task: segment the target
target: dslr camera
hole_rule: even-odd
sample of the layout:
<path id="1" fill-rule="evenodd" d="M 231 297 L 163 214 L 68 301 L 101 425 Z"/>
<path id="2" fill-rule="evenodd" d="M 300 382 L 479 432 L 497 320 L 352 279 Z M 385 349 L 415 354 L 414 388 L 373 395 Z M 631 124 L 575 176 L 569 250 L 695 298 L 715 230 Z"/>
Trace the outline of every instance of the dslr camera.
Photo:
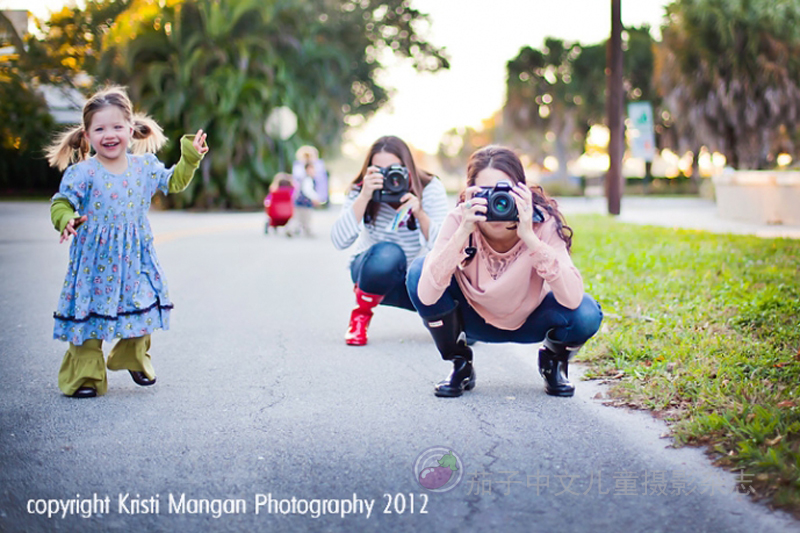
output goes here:
<path id="1" fill-rule="evenodd" d="M 383 167 L 379 169 L 383 177 L 383 188 L 378 190 L 373 191 L 372 200 L 376 202 L 399 202 L 403 195 L 409 192 L 409 173 L 407 167 L 397 164 L 387 167 Z"/>
<path id="2" fill-rule="evenodd" d="M 515 198 L 512 192 L 512 185 L 509 181 L 501 180 L 493 187 L 483 187 L 472 196 L 476 198 L 483 198 L 487 200 L 486 221 L 518 221 L 519 219 Z M 532 218 L 533 222 L 541 222 L 545 219 L 538 208 L 534 205 Z"/>

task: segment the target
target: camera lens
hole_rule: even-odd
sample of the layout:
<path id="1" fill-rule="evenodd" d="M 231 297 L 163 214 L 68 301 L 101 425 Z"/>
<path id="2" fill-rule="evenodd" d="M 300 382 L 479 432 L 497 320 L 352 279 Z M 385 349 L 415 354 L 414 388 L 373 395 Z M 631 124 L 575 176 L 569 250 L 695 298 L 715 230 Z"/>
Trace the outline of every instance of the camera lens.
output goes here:
<path id="1" fill-rule="evenodd" d="M 404 167 L 398 166 L 391 166 L 384 173 L 384 190 L 393 193 L 398 193 L 406 192 L 408 187 L 407 182 L 408 182 L 407 173 Z"/>
<path id="2" fill-rule="evenodd" d="M 510 210 L 511 206 L 511 199 L 506 195 L 497 195 L 494 200 L 493 205 L 494 210 L 499 214 L 505 214 Z"/>

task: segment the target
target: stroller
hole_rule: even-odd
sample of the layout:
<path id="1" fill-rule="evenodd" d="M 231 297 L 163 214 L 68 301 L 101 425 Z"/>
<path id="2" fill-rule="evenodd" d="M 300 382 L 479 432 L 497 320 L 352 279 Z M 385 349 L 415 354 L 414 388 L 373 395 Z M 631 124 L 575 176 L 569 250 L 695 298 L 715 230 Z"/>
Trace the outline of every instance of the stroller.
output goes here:
<path id="1" fill-rule="evenodd" d="M 292 217 L 294 213 L 293 187 L 280 187 L 268 194 L 264 201 L 265 212 L 268 218 L 265 227 L 265 233 L 269 233 L 270 228 L 275 228 L 275 232 L 280 227 L 286 225 Z"/>

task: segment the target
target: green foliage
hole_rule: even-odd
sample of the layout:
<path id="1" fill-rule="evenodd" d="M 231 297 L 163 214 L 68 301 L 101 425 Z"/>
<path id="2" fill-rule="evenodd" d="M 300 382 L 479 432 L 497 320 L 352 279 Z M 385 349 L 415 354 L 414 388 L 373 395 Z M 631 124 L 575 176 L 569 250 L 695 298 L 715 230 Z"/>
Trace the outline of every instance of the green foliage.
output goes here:
<path id="1" fill-rule="evenodd" d="M 116 17 L 130 6 L 132 0 L 87 0 L 83 9 L 64 7 L 59 11 L 54 11 L 46 24 L 38 20 L 39 31 L 45 35 L 43 39 L 30 38 L 28 42 L 28 64 L 25 69 L 41 83 L 78 87 L 88 90 L 91 82 L 86 74 L 94 74 L 102 48 L 103 39 L 112 26 Z"/>
<path id="2" fill-rule="evenodd" d="M 13 53 L 0 54 L 0 189 L 6 191 L 11 189 L 24 190 L 47 190 L 54 180 L 54 173 L 49 172 L 42 158 L 42 150 L 52 130 L 53 122 L 43 99 L 35 89 L 35 79 L 31 76 L 27 67 L 31 61 L 21 37 L 15 33 L 13 25 L 0 12 L 0 26 L 10 38 L 6 41 L 0 41 L 0 48 L 13 49 Z"/>
<path id="3" fill-rule="evenodd" d="M 592 377 L 621 376 L 612 391 L 620 402 L 653 410 L 672 424 L 676 443 L 709 444 L 724 465 L 746 471 L 759 495 L 772 495 L 777 503 L 800 510 L 800 365 L 800 241 L 724 235 L 621 224 L 605 217 L 573 217 L 568 221 L 575 230 L 574 259 L 584 275 L 586 290 L 601 302 L 605 316 L 602 333 L 588 345 L 584 355 L 592 366 Z"/>
<path id="4" fill-rule="evenodd" d="M 325 149 L 337 144 L 346 125 L 360 122 L 387 102 L 389 92 L 374 80 L 381 66 L 378 56 L 387 49 L 410 58 L 419 70 L 435 70 L 448 67 L 443 53 L 423 39 L 419 32 L 425 17 L 402 0 L 350 2 L 323 0 L 193 0 L 160 2 L 136 0 L 115 21 L 105 38 L 98 70 L 99 77 L 128 85 L 135 104 L 158 120 L 170 138 L 201 128 L 208 130 L 210 149 L 198 179 L 177 200 L 180 204 L 240 207 L 259 205 L 274 174 L 282 170 L 299 145 L 312 144 Z M 298 132 L 286 142 L 266 136 L 263 126 L 271 110 L 286 105 L 298 115 Z M 175 142 L 165 158 L 176 160 L 178 147 Z"/>
<path id="5" fill-rule="evenodd" d="M 559 176 L 566 179 L 567 163 L 583 153 L 587 133 L 592 125 L 605 122 L 606 44 L 583 45 L 548 37 L 540 50 L 525 45 L 507 64 L 507 94 L 501 117 L 488 118 L 480 130 L 466 129 L 447 131 L 440 145 L 439 158 L 448 170 L 463 171 L 464 163 L 473 150 L 490 143 L 502 143 L 516 147 L 541 165 L 546 156 L 555 155 L 559 162 Z M 627 39 L 624 55 L 624 84 L 629 100 L 647 100 L 658 106 L 659 100 L 652 83 L 653 63 L 653 40 L 648 26 L 626 28 Z M 569 184 L 562 179 L 562 187 L 569 188 Z"/>
<path id="6" fill-rule="evenodd" d="M 508 62 L 507 102 L 504 109 L 506 116 L 518 130 L 544 128 L 563 138 L 563 142 L 571 144 L 574 139 L 579 140 L 575 147 L 582 151 L 586 133 L 592 125 L 603 123 L 605 119 L 606 53 L 606 43 L 583 45 L 579 43 L 569 43 L 553 38 L 547 38 L 541 51 L 524 46 L 516 57 Z M 653 60 L 653 42 L 649 26 L 626 28 L 627 39 L 624 54 L 624 69 L 625 87 L 629 100 L 645 100 L 657 102 L 657 96 L 652 86 Z M 564 132 L 572 133 L 573 128 L 578 135 L 564 137 Z"/>
<path id="7" fill-rule="evenodd" d="M 409 59 L 417 70 L 435 71 L 449 66 L 443 51 L 425 40 L 427 17 L 410 6 L 406 0 L 362 1 L 310 0 L 88 0 L 83 7 L 65 7 L 39 28 L 45 38 L 31 37 L 25 46 L 14 44 L 21 55 L 13 58 L 13 73 L 8 73 L 9 58 L 0 58 L 3 98 L 1 112 L 18 112 L 37 99 L 35 88 L 40 82 L 77 87 L 87 94 L 109 82 L 127 86 L 136 109 L 152 115 L 173 141 L 182 134 L 202 128 L 209 133 L 210 153 L 188 191 L 168 199 L 175 204 L 223 207 L 249 207 L 260 205 L 273 174 L 286 168 L 298 146 L 315 144 L 323 155 L 336 148 L 346 127 L 361 123 L 389 100 L 389 90 L 376 82 L 383 54 L 387 51 Z M 298 131 L 287 141 L 269 138 L 263 129 L 267 117 L 274 108 L 288 105 L 298 117 Z M 17 123 L 1 115 L 5 143 L 17 152 L 30 136 L 6 132 Z M 40 145 L 51 138 L 46 124 L 28 120 L 22 127 L 36 129 Z M 178 161 L 179 143 L 172 142 L 160 156 L 168 163 Z"/>
<path id="8" fill-rule="evenodd" d="M 552 148 L 559 162 L 559 174 L 566 175 L 567 161 L 583 152 L 583 141 L 592 122 L 599 121 L 602 114 L 602 105 L 595 109 L 588 109 L 592 103 L 597 103 L 600 99 L 588 93 L 597 92 L 597 85 L 592 86 L 592 76 L 599 72 L 602 78 L 602 64 L 591 67 L 585 63 L 577 63 L 579 68 L 575 68 L 575 63 L 582 54 L 583 48 L 579 43 L 569 43 L 553 38 L 547 38 L 541 51 L 524 46 L 515 58 L 508 62 L 507 100 L 504 109 L 504 115 L 513 127 L 519 130 L 538 129 L 552 132 Z"/>
<path id="9" fill-rule="evenodd" d="M 12 66 L 0 61 L 0 115 L 3 119 L 0 123 L 0 148 L 23 152 L 36 151 L 42 148 L 41 140 L 48 134 L 53 123 L 43 99 L 32 87 L 29 81 L 16 69 Z"/>
<path id="10" fill-rule="evenodd" d="M 655 57 L 654 52 L 656 44 L 652 36 L 648 24 L 643 26 L 626 28 L 627 40 L 624 49 L 624 72 L 626 96 L 627 101 L 650 101 L 656 108 L 660 103 L 660 98 L 656 90 L 653 78 Z M 603 59 L 599 55 L 595 56 L 595 62 Z M 602 53 L 605 54 L 605 46 L 602 46 Z"/>

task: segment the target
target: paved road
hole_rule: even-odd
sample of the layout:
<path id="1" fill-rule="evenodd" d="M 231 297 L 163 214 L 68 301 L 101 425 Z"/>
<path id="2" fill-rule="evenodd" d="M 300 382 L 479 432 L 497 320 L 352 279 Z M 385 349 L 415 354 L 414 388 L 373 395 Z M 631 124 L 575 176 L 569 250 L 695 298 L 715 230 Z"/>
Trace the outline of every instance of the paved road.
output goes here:
<path id="1" fill-rule="evenodd" d="M 335 212 L 318 213 L 316 239 L 290 239 L 264 235 L 262 214 L 152 213 L 158 248 L 176 306 L 170 331 L 154 333 L 152 351 L 159 382 L 152 388 L 138 388 L 125 373 L 111 373 L 108 395 L 86 401 L 61 396 L 55 380 L 64 345 L 51 339 L 51 316 L 66 265 L 67 247 L 58 245 L 44 203 L 0 203 L 0 351 L 0 531 L 368 531 L 497 531 L 762 532 L 800 531 L 797 523 L 738 494 L 735 477 L 712 467 L 699 449 L 669 449 L 662 425 L 648 416 L 603 406 L 595 397 L 601 386 L 581 381 L 574 399 L 548 398 L 535 369 L 535 346 L 476 344 L 477 389 L 459 399 L 435 399 L 431 385 L 448 372 L 415 314 L 393 309 L 378 309 L 367 347 L 346 347 L 342 339 L 352 298 L 346 271 L 347 253 L 334 251 L 325 234 Z M 445 493 L 428 492 L 417 483 L 413 464 L 424 451 L 439 446 L 453 451 L 461 462 L 461 484 Z"/>

